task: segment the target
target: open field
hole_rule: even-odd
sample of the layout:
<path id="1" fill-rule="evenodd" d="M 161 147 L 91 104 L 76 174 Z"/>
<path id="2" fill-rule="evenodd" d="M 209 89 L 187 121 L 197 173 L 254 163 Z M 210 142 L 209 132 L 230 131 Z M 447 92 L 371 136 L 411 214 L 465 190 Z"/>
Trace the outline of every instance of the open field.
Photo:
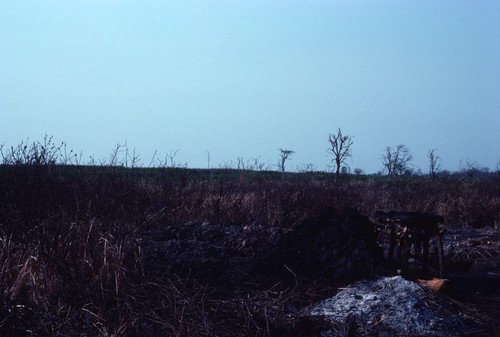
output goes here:
<path id="1" fill-rule="evenodd" d="M 282 173 L 235 170 L 197 170 L 181 168 L 128 168 L 105 166 L 70 166 L 47 164 L 0 165 L 0 281 L 1 287 L 0 336 L 317 336 L 326 328 L 341 336 L 346 335 L 342 327 L 325 327 L 325 323 L 297 315 L 298 310 L 335 294 L 338 288 L 360 278 L 372 278 L 393 273 L 371 240 L 371 219 L 375 210 L 399 210 L 435 213 L 445 217 L 446 261 L 451 279 L 455 277 L 464 309 L 485 319 L 486 326 L 475 335 L 487 335 L 499 324 L 494 315 L 499 312 L 499 287 L 494 285 L 499 266 L 498 232 L 500 227 L 500 175 L 493 173 L 474 176 L 458 175 L 442 176 L 433 181 L 424 176 L 408 176 L 390 179 L 382 176 L 344 176 L 338 182 L 328 173 Z M 318 237 L 318 233 L 344 238 L 310 242 L 307 237 Z M 319 225 L 323 218 L 338 225 L 333 233 Z M 311 247 L 337 246 L 328 252 L 310 253 Z M 325 209 L 332 209 L 331 214 L 322 218 Z"/>

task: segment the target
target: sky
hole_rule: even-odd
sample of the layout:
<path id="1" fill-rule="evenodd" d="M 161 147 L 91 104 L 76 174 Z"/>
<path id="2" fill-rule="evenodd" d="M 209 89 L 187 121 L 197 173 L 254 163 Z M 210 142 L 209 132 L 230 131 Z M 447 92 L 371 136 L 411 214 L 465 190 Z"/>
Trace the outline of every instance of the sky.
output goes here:
<path id="1" fill-rule="evenodd" d="M 159 158 L 178 150 L 175 160 L 196 169 L 209 166 L 216 167 L 256 158 L 276 170 L 280 148 L 295 151 L 286 164 L 289 171 L 311 164 L 318 170 L 328 170 L 333 156 L 328 153 L 328 135 L 340 128 L 343 133 L 353 137 L 352 156 L 347 162 L 352 170 L 359 168 L 368 173 L 375 173 L 383 169 L 381 157 L 387 146 L 407 145 L 413 155 L 412 168 L 428 172 L 427 150 L 435 148 L 443 169 L 458 171 L 466 162 L 496 170 L 500 164 L 500 0 L 365 0 L 326 1 L 264 0 L 231 1 L 88 0 L 1 0 L 0 5 L 0 142 L 4 147 L 42 139 L 47 134 L 88 158 L 108 158 L 116 144 L 124 144 L 140 153 L 142 164 L 149 165 L 156 150 Z"/>

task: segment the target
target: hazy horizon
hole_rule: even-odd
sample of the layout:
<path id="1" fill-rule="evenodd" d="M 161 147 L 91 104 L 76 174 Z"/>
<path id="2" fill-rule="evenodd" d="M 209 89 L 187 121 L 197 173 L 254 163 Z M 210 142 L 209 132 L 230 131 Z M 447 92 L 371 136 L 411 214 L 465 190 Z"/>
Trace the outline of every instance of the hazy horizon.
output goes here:
<path id="1" fill-rule="evenodd" d="M 107 158 L 117 143 L 126 144 L 141 155 L 142 164 L 148 165 L 156 149 L 160 158 L 177 149 L 176 161 L 191 168 L 207 168 L 209 152 L 211 167 L 257 158 L 276 169 L 280 148 L 296 151 L 287 163 L 288 172 L 311 163 L 319 171 L 325 171 L 333 158 L 328 153 L 328 135 L 339 129 L 353 137 L 352 156 L 348 161 L 351 170 L 359 168 L 369 174 L 383 170 L 381 157 L 385 148 L 405 144 L 413 155 L 412 168 L 428 172 L 427 151 L 436 148 L 444 170 L 456 171 L 468 162 L 496 171 L 500 159 L 500 1 L 407 1 L 391 0 L 369 1 L 225 1 L 37 0 L 4 0 L 0 5 L 0 144 L 15 145 L 22 141 L 41 141 L 45 135 L 53 136 L 56 143 L 66 142 L 69 148 L 84 155 L 83 160 Z"/>

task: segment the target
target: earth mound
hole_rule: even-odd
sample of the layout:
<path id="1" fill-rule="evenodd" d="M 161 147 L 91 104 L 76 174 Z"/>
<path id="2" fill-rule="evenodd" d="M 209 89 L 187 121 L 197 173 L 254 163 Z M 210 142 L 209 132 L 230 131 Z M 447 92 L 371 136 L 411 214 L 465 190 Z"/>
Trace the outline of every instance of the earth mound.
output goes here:
<path id="1" fill-rule="evenodd" d="M 188 222 L 184 224 L 159 226 L 147 232 L 141 239 L 145 254 L 145 269 L 155 273 L 167 273 L 186 274 L 210 285 L 226 287 L 230 285 L 241 287 L 242 283 L 264 285 L 280 282 L 287 283 L 327 281 L 340 285 L 359 279 L 369 279 L 383 274 L 385 270 L 383 254 L 377 244 L 373 225 L 367 218 L 352 210 L 347 210 L 337 213 L 334 209 L 329 208 L 291 228 L 269 227 L 256 225 L 246 226 Z"/>

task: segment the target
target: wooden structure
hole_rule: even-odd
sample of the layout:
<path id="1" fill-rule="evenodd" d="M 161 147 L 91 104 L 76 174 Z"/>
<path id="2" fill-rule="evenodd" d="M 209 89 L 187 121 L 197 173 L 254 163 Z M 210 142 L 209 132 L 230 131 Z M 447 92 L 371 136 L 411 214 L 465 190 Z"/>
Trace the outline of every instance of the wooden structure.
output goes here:
<path id="1" fill-rule="evenodd" d="M 444 229 L 442 225 L 444 218 L 438 215 L 429 213 L 413 212 L 397 212 L 393 211 L 387 212 L 377 211 L 375 214 L 376 220 L 388 230 L 390 239 L 389 245 L 388 258 L 390 261 L 394 261 L 394 254 L 396 250 L 396 261 L 400 262 L 405 269 L 407 267 L 412 247 L 414 248 L 415 261 L 422 249 L 422 264 L 423 272 L 427 273 L 428 268 L 429 250 L 430 240 L 434 238 L 437 245 L 439 264 L 439 273 L 442 278 L 444 275 L 444 256 L 442 240 Z"/>

